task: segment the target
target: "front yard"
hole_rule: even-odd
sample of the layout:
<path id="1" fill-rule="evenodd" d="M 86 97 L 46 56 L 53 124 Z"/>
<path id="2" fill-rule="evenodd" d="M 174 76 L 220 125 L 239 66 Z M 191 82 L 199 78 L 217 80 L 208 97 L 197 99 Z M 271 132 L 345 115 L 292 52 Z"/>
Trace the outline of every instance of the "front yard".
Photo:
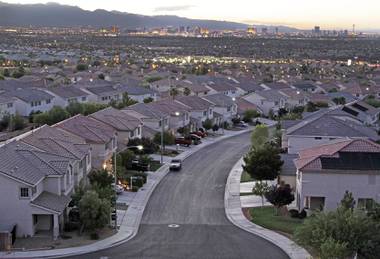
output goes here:
<path id="1" fill-rule="evenodd" d="M 251 217 L 251 221 L 256 224 L 268 229 L 276 231 L 291 237 L 294 233 L 295 229 L 303 223 L 302 219 L 295 218 L 291 218 L 290 215 L 283 216 L 281 215 L 275 215 L 275 211 L 274 207 L 270 206 L 266 206 L 264 207 L 257 207 L 249 209 L 249 214 Z"/>

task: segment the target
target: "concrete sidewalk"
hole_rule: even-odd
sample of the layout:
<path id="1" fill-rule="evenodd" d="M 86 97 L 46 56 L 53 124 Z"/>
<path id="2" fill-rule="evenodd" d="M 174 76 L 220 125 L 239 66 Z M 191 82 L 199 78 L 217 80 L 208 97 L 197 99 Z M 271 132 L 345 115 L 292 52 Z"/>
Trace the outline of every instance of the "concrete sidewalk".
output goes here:
<path id="1" fill-rule="evenodd" d="M 154 173 L 149 173 L 147 183 L 138 191 L 133 199 L 130 203 L 128 209 L 125 214 L 119 222 L 120 226 L 118 233 L 103 240 L 98 241 L 90 245 L 70 248 L 20 252 L 0 252 L 0 258 L 44 258 L 42 257 L 54 258 L 65 257 L 84 254 L 98 251 L 119 245 L 133 238 L 137 234 L 144 210 L 148 202 L 151 195 L 156 187 L 160 182 L 169 172 L 169 165 L 165 164 Z M 205 147 L 217 142 L 239 135 L 252 131 L 254 127 L 252 127 L 239 131 L 228 131 L 226 130 L 224 135 L 219 137 L 214 138 L 204 139 L 203 143 L 185 151 L 180 154 L 176 158 L 184 160 L 191 155 Z"/>
<path id="2" fill-rule="evenodd" d="M 312 258 L 312 256 L 303 248 L 299 246 L 291 240 L 282 235 L 270 230 L 264 228 L 249 221 L 244 215 L 242 211 L 242 203 L 241 199 L 240 194 L 241 190 L 240 183 L 241 176 L 243 169 L 242 170 L 243 159 L 240 159 L 235 165 L 232 169 L 228 177 L 225 192 L 225 210 L 227 217 L 233 224 L 242 229 L 263 238 L 276 245 L 286 252 L 290 258 L 295 259 L 303 259 Z M 252 202 L 252 205 L 261 206 L 261 198 L 257 196 L 258 200 Z M 252 187 L 254 185 L 251 183 Z"/>

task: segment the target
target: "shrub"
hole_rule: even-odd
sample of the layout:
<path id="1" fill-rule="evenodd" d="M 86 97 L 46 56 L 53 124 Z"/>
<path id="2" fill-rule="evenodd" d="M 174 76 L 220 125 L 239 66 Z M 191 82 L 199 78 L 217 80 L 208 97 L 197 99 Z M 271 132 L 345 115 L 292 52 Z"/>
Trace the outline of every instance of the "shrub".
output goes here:
<path id="1" fill-rule="evenodd" d="M 299 213 L 298 210 L 292 209 L 288 211 L 290 212 L 289 213 L 292 218 L 298 218 L 299 217 Z"/>
<path id="2" fill-rule="evenodd" d="M 303 209 L 298 215 L 299 220 L 300 219 L 303 219 L 307 217 L 307 212 Z"/>
<path id="3" fill-rule="evenodd" d="M 76 67 L 77 71 L 86 71 L 88 68 L 89 67 L 85 64 L 78 64 Z"/>

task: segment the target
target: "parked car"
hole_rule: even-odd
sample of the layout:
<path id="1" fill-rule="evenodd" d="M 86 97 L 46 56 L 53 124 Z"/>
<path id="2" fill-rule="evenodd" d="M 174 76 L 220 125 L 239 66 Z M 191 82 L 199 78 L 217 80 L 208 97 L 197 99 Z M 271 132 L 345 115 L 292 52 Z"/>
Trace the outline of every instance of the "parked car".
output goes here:
<path id="1" fill-rule="evenodd" d="M 194 145 L 197 145 L 203 142 L 201 142 L 201 137 L 198 137 L 200 136 L 193 134 L 191 134 L 187 137 L 191 139 Z"/>
<path id="2" fill-rule="evenodd" d="M 242 122 L 240 122 L 234 125 L 237 127 L 243 128 L 247 128 L 248 126 L 248 124 L 244 122 L 240 121 Z"/>
<path id="3" fill-rule="evenodd" d="M 182 161 L 178 159 L 175 159 L 171 160 L 171 161 L 169 166 L 170 170 L 177 170 L 177 171 L 181 170 L 182 166 Z"/>
<path id="4" fill-rule="evenodd" d="M 192 139 L 183 137 L 179 137 L 175 139 L 175 144 L 179 145 L 183 145 L 189 147 L 192 143 Z"/>
<path id="5" fill-rule="evenodd" d="M 114 189 L 117 195 L 118 193 L 118 195 L 121 194 L 124 190 L 123 186 L 119 185 L 115 185 L 113 182 L 112 186 Z"/>
<path id="6" fill-rule="evenodd" d="M 139 160 L 135 159 L 136 160 L 132 160 L 131 165 L 132 163 L 132 168 L 131 168 L 132 170 L 141 171 L 146 172 L 144 171 L 149 171 L 150 169 L 150 165 L 146 163 L 144 163 Z"/>
<path id="7" fill-rule="evenodd" d="M 198 136 L 202 138 L 204 138 L 208 135 L 207 134 L 206 132 L 198 131 L 194 131 L 196 132 L 192 132 L 189 134 L 193 134 Z"/>

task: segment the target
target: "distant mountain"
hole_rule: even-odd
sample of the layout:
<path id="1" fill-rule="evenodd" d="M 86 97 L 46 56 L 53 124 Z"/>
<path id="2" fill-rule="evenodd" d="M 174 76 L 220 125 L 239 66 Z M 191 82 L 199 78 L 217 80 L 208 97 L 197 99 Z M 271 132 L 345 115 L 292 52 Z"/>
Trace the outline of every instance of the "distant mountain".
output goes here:
<path id="1" fill-rule="evenodd" d="M 175 16 L 164 15 L 158 16 L 147 16 L 128 13 L 115 11 L 108 11 L 100 9 L 93 11 L 87 11 L 75 6 L 60 5 L 56 3 L 40 4 L 11 4 L 0 2 L 0 26 L 40 26 L 63 27 L 83 26 L 102 27 L 117 26 L 121 28 L 127 28 L 131 29 L 147 27 L 145 28 L 173 26 L 189 26 L 191 27 L 198 26 L 216 30 L 221 29 L 244 29 L 249 26 L 246 24 L 226 21 L 204 20 L 191 19 Z M 296 29 L 279 25 L 281 31 L 286 32 L 297 30 Z M 269 31 L 275 27 L 268 26 Z"/>

